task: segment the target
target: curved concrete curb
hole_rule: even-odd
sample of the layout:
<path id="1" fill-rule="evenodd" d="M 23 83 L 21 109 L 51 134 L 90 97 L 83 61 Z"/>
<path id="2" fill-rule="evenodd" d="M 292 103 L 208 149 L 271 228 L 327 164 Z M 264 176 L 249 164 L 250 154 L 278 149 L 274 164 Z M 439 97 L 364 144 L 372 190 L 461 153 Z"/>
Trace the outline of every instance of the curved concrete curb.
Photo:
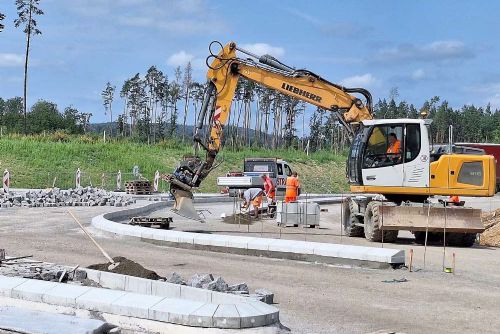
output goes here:
<path id="1" fill-rule="evenodd" d="M 194 327 L 223 328 L 231 328 L 236 329 L 266 326 L 278 322 L 279 312 L 277 308 L 258 301 L 250 300 L 243 301 L 226 299 L 225 302 L 221 301 L 187 299 L 188 291 L 197 290 L 204 290 L 184 286 L 184 298 L 182 295 L 181 286 L 177 286 L 180 297 L 174 289 L 161 289 L 162 282 L 150 281 L 151 290 L 149 294 L 126 291 L 81 286 L 63 283 L 43 281 L 23 278 L 0 276 L 0 296 L 16 299 L 78 309 L 101 312 Z M 124 279 L 125 285 L 138 287 L 137 278 L 102 272 L 98 272 L 101 276 L 98 281 L 117 284 Z"/>
<path id="2" fill-rule="evenodd" d="M 166 230 L 158 230 L 145 227 L 134 226 L 118 223 L 111 220 L 119 220 L 132 215 L 143 214 L 171 204 L 171 202 L 157 202 L 143 207 L 123 210 L 97 216 L 92 219 L 92 225 L 98 229 L 122 235 L 141 238 L 156 243 L 174 247 L 207 250 L 220 252 L 290 259 L 333 264 L 351 265 L 374 268 L 386 268 L 405 263 L 405 254 L 404 250 L 346 245 L 278 239 L 223 235 L 214 235 Z"/>

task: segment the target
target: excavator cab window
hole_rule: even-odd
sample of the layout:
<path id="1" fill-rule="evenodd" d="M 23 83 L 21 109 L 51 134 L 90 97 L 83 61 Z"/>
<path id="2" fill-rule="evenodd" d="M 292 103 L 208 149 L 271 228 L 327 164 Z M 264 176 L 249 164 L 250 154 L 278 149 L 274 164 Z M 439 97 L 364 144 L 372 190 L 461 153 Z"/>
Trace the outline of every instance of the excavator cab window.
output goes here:
<path id="1" fill-rule="evenodd" d="M 412 161 L 419 155 L 421 147 L 420 124 L 406 124 L 406 136 L 404 146 L 405 158 L 404 156 L 405 163 Z"/>
<path id="2" fill-rule="evenodd" d="M 382 125 L 374 126 L 368 140 L 367 146 L 365 152 L 363 164 L 363 168 L 375 168 L 395 165 L 403 163 L 403 125 L 395 124 Z"/>

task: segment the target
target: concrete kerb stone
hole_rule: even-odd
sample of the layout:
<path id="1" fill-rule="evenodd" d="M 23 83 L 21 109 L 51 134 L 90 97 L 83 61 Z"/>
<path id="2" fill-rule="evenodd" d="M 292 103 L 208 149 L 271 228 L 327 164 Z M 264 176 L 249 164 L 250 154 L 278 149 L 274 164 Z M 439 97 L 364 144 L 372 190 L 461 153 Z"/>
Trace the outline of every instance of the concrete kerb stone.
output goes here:
<path id="1" fill-rule="evenodd" d="M 176 247 L 208 250 L 221 252 L 240 253 L 248 255 L 264 256 L 321 262 L 326 259 L 325 263 L 334 263 L 377 268 L 388 267 L 405 263 L 405 250 L 400 250 L 385 248 L 344 245 L 310 242 L 223 235 L 205 235 L 196 233 L 162 230 L 154 230 L 143 227 L 130 226 L 112 221 L 112 220 L 135 215 L 149 213 L 160 208 L 171 205 L 171 201 L 168 202 L 155 202 L 142 207 L 122 210 L 97 216 L 92 219 L 93 226 L 109 232 L 130 236 L 139 237 L 146 241 L 154 240 L 161 244 L 163 240 L 167 246 Z M 324 200 L 341 200 L 340 197 L 325 198 Z M 213 201 L 220 198 L 214 196 L 207 199 Z M 198 202 L 202 202 L 207 198 L 198 198 Z"/>
<path id="2" fill-rule="evenodd" d="M 0 276 L 0 290 L 8 297 L 36 302 L 43 302 L 48 304 L 133 317 L 160 321 L 184 325 L 203 327 L 230 328 L 256 327 L 274 324 L 279 320 L 276 316 L 261 311 L 267 306 L 261 305 L 259 310 L 255 305 L 264 304 L 248 298 L 185 286 L 177 286 L 184 288 L 182 293 L 170 290 L 166 293 L 157 288 L 161 286 L 166 287 L 176 286 L 175 284 L 148 280 L 140 278 L 126 277 L 125 282 L 125 288 L 137 290 L 145 290 L 139 286 L 146 282 L 146 291 L 149 283 L 151 287 L 150 294 L 136 293 L 132 292 L 80 286 L 55 282 L 50 282 L 12 277 Z M 103 283 L 112 284 L 111 280 L 118 277 L 113 275 L 108 276 L 102 271 L 98 277 L 103 278 Z M 240 319 L 238 307 L 245 311 L 245 319 Z M 270 312 L 277 315 L 279 310 L 271 306 Z M 94 270 L 89 270 L 89 277 L 97 277 Z M 212 295 L 216 296 L 216 302 L 212 301 Z M 12 296 L 7 295 L 12 288 Z M 244 306 L 251 302 L 251 306 Z"/>

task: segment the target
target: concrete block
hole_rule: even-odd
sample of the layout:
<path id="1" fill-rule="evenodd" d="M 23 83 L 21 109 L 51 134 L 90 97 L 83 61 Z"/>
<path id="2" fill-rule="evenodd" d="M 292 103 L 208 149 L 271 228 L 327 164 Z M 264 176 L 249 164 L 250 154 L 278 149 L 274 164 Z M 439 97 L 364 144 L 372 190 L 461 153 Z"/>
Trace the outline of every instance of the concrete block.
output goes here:
<path id="1" fill-rule="evenodd" d="M 12 289 L 28 281 L 28 278 L 10 277 L 0 275 L 0 296 L 11 297 L 11 293 Z"/>
<path id="2" fill-rule="evenodd" d="M 258 327 L 267 325 L 266 322 L 266 315 L 262 311 L 258 310 L 251 305 L 247 303 L 237 303 L 235 305 L 237 309 L 239 316 L 240 316 L 241 328 L 245 328 Z"/>
<path id="3" fill-rule="evenodd" d="M 188 286 L 179 286 L 181 287 L 180 296 L 181 298 L 205 303 L 210 303 L 212 300 L 212 291 L 207 290 L 199 288 L 196 288 Z"/>
<path id="4" fill-rule="evenodd" d="M 240 316 L 237 309 L 235 305 L 229 304 L 220 304 L 213 316 L 213 323 L 215 327 L 220 328 L 230 328 L 237 329 L 241 328 Z"/>
<path id="5" fill-rule="evenodd" d="M 111 312 L 112 308 L 110 307 L 111 303 L 115 301 L 119 298 L 128 293 L 127 292 L 107 289 L 97 288 L 91 288 L 89 291 L 80 296 L 76 298 L 76 303 L 77 307 L 82 309 L 100 311 L 107 312 Z"/>
<path id="6" fill-rule="evenodd" d="M 213 316 L 219 306 L 218 304 L 208 303 L 202 306 L 193 312 L 189 314 L 188 319 L 188 324 L 186 324 L 190 326 L 201 327 L 213 327 Z"/>
<path id="7" fill-rule="evenodd" d="M 153 306 L 149 310 L 149 319 L 165 322 L 167 322 L 185 325 L 189 324 L 189 315 L 194 312 L 201 307 L 207 303 L 200 302 L 181 299 L 166 298 L 161 301 Z"/>
<path id="8" fill-rule="evenodd" d="M 19 285 L 12 289 L 11 296 L 13 298 L 32 301 L 42 302 L 42 297 L 44 293 L 58 285 L 59 283 L 54 282 L 50 282 L 38 280 L 27 280 L 27 281 Z"/>
<path id="9" fill-rule="evenodd" d="M 275 307 L 262 302 L 256 301 L 250 301 L 246 302 L 253 307 L 258 311 L 266 315 L 266 325 L 274 324 L 274 323 L 278 322 L 279 318 L 279 310 Z"/>
<path id="10" fill-rule="evenodd" d="M 217 304 L 235 304 L 243 302 L 247 301 L 247 297 L 243 297 L 235 294 L 226 293 L 218 292 L 213 291 L 215 292 L 212 292 L 212 303 Z"/>
<path id="11" fill-rule="evenodd" d="M 44 293 L 42 297 L 42 301 L 49 304 L 64 306 L 74 307 L 76 304 L 76 298 L 91 290 L 91 287 L 79 286 L 77 285 L 61 283 Z"/>
<path id="12" fill-rule="evenodd" d="M 101 272 L 101 271 L 90 269 L 85 268 L 84 270 L 85 270 L 87 274 L 87 278 L 96 282 L 99 283 Z"/>
<path id="13" fill-rule="evenodd" d="M 183 243 L 194 244 L 194 237 L 192 236 L 197 235 L 194 233 L 184 232 L 178 232 L 178 242 Z"/>
<path id="14" fill-rule="evenodd" d="M 231 237 L 227 242 L 227 247 L 237 248 L 246 249 L 248 248 L 248 242 L 253 240 L 255 239 L 251 237 L 237 236 L 231 236 Z"/>
<path id="15" fill-rule="evenodd" d="M 269 245 L 269 251 L 285 252 L 305 254 L 314 254 L 314 243 L 294 240 L 273 239 L 273 240 Z"/>
<path id="16" fill-rule="evenodd" d="M 105 288 L 117 290 L 125 290 L 125 286 L 126 276 L 124 275 L 108 272 L 101 272 L 99 282 L 100 285 Z"/>
<path id="17" fill-rule="evenodd" d="M 248 249 L 251 250 L 263 250 L 268 251 L 269 249 L 269 244 L 273 241 L 278 239 L 269 239 L 253 238 L 253 240 L 248 241 Z"/>
<path id="18" fill-rule="evenodd" d="M 181 285 L 176 284 L 172 283 L 157 281 L 151 281 L 151 294 L 157 296 L 161 296 L 171 298 L 180 298 L 181 296 Z"/>
<path id="19" fill-rule="evenodd" d="M 153 296 L 134 293 L 127 293 L 111 303 L 111 313 L 134 317 L 147 319 L 149 316 L 149 309 L 167 297 Z"/>
<path id="20" fill-rule="evenodd" d="M 152 293 L 152 280 L 136 277 L 130 276 L 126 276 L 125 279 L 125 291 L 147 295 L 151 295 Z"/>
<path id="21" fill-rule="evenodd" d="M 314 247 L 314 254 L 317 255 L 331 257 L 338 257 L 339 253 L 339 249 L 334 245 L 323 243 L 317 243 Z"/>

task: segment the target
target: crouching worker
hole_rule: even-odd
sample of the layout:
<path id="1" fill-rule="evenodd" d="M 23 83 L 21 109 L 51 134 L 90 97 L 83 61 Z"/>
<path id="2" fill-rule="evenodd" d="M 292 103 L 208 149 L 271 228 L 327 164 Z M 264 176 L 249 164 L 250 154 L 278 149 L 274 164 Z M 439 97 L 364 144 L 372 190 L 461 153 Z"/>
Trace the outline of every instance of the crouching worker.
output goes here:
<path id="1" fill-rule="evenodd" d="M 243 200 L 243 208 L 247 208 L 251 209 L 250 206 L 252 206 L 254 211 L 254 217 L 258 217 L 259 211 L 259 209 L 262 203 L 263 191 L 261 188 L 250 188 L 239 194 L 241 195 L 240 196 Z"/>

